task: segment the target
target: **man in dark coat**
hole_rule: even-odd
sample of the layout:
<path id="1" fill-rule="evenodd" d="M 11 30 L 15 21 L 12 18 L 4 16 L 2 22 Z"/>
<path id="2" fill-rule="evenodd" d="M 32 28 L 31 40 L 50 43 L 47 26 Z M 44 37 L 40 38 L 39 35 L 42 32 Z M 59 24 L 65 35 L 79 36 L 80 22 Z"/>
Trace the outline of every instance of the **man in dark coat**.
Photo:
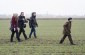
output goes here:
<path id="1" fill-rule="evenodd" d="M 26 27 L 25 20 L 26 20 L 24 14 L 24 12 L 21 12 L 21 13 L 18 20 L 18 25 L 20 29 L 19 32 L 19 36 L 20 36 L 22 32 L 26 41 L 28 39 L 26 34 L 25 33 L 24 27 L 25 28 Z"/>
<path id="2" fill-rule="evenodd" d="M 63 33 L 64 35 L 60 42 L 61 45 L 67 36 L 68 36 L 69 40 L 71 44 L 71 45 L 75 45 L 73 42 L 71 34 L 71 22 L 72 18 L 68 18 L 68 21 L 64 24 L 63 29 L 64 27 Z"/>
<path id="3" fill-rule="evenodd" d="M 36 33 L 36 32 L 35 28 L 39 26 L 38 25 L 36 19 L 36 12 L 33 12 L 32 15 L 29 20 L 29 26 L 31 29 L 31 31 L 29 37 L 30 39 L 33 32 L 34 33 L 34 37 L 37 38 Z"/>

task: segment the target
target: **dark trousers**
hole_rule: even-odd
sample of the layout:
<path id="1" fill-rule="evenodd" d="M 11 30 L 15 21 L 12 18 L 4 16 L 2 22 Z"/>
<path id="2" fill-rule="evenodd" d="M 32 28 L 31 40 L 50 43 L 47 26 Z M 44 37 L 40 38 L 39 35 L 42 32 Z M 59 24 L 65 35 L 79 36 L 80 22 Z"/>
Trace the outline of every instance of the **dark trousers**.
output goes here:
<path id="1" fill-rule="evenodd" d="M 62 44 L 67 36 L 71 44 L 73 44 L 73 42 L 71 34 L 67 35 L 64 34 L 63 38 L 61 39 L 60 44 L 61 42 Z"/>
<path id="2" fill-rule="evenodd" d="M 36 32 L 35 27 L 32 26 L 31 29 L 31 31 L 29 37 L 30 39 L 33 32 L 34 34 L 35 39 L 36 37 Z"/>
<path id="3" fill-rule="evenodd" d="M 18 41 L 20 41 L 19 34 L 18 35 L 18 30 L 14 31 L 14 29 L 11 30 L 12 32 L 10 41 L 13 42 L 13 38 L 15 33 L 16 33 L 16 37 Z"/>
<path id="4" fill-rule="evenodd" d="M 24 28 L 20 28 L 19 33 L 19 38 L 22 32 L 23 34 L 25 39 L 27 39 L 27 34 L 26 36 Z"/>

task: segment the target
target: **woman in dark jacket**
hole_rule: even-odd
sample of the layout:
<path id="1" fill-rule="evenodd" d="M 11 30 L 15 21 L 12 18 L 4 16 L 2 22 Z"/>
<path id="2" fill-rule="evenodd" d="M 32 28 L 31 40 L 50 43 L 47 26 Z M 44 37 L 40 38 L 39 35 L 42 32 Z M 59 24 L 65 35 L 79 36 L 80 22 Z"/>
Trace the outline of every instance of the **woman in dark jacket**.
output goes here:
<path id="1" fill-rule="evenodd" d="M 13 16 L 11 22 L 11 27 L 10 28 L 11 32 L 12 32 L 10 41 L 13 42 L 13 38 L 15 33 L 16 33 L 16 37 L 19 42 L 20 42 L 20 40 L 18 32 L 18 14 L 13 14 Z"/>
<path id="2" fill-rule="evenodd" d="M 26 26 L 25 22 L 26 20 L 24 14 L 24 12 L 21 12 L 21 13 L 18 20 L 18 25 L 20 30 L 19 31 L 19 38 L 22 32 L 26 41 L 28 39 L 26 33 L 25 35 L 25 30 L 24 29 Z"/>
<path id="3" fill-rule="evenodd" d="M 35 28 L 39 26 L 38 25 L 36 19 L 36 12 L 33 12 L 32 15 L 29 20 L 29 25 L 31 29 L 31 31 L 29 37 L 30 39 L 33 32 L 34 33 L 34 37 L 37 38 L 36 33 L 36 32 Z"/>

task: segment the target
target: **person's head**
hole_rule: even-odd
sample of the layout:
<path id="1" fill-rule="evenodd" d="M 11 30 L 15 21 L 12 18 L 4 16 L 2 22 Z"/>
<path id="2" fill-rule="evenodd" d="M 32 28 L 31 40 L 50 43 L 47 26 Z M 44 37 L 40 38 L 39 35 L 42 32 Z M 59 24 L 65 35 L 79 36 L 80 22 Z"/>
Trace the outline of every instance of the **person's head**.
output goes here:
<path id="1" fill-rule="evenodd" d="M 32 12 L 32 16 L 36 17 L 36 12 Z"/>
<path id="2" fill-rule="evenodd" d="M 18 15 L 19 14 L 15 13 L 14 12 L 13 17 L 15 17 L 16 20 L 18 20 Z"/>
<path id="3" fill-rule="evenodd" d="M 22 13 L 19 15 L 24 16 L 24 12 L 20 12 Z"/>
<path id="4" fill-rule="evenodd" d="M 71 16 L 69 19 L 68 17 L 68 21 L 72 21 L 72 20 Z"/>
<path id="5" fill-rule="evenodd" d="M 18 17 L 18 14 L 16 13 L 13 14 L 14 17 Z"/>

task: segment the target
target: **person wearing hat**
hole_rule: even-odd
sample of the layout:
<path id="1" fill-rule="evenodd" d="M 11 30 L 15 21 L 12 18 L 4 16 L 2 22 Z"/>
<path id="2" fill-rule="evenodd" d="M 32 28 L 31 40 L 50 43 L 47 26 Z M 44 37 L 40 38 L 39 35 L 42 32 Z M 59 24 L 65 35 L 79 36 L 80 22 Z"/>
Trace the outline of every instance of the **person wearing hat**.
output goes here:
<path id="1" fill-rule="evenodd" d="M 63 37 L 60 41 L 60 43 L 61 45 L 64 41 L 67 36 L 69 40 L 71 44 L 71 45 L 75 45 L 73 42 L 71 34 L 71 28 L 72 22 L 72 18 L 68 18 L 68 21 L 64 24 L 63 29 L 64 27 L 63 33 Z"/>
<path id="2" fill-rule="evenodd" d="M 37 38 L 36 33 L 36 29 L 34 28 L 38 27 L 38 25 L 36 19 L 36 12 L 32 12 L 32 15 L 29 20 L 29 26 L 31 29 L 31 31 L 29 35 L 29 37 L 30 39 L 33 32 L 35 38 Z"/>

